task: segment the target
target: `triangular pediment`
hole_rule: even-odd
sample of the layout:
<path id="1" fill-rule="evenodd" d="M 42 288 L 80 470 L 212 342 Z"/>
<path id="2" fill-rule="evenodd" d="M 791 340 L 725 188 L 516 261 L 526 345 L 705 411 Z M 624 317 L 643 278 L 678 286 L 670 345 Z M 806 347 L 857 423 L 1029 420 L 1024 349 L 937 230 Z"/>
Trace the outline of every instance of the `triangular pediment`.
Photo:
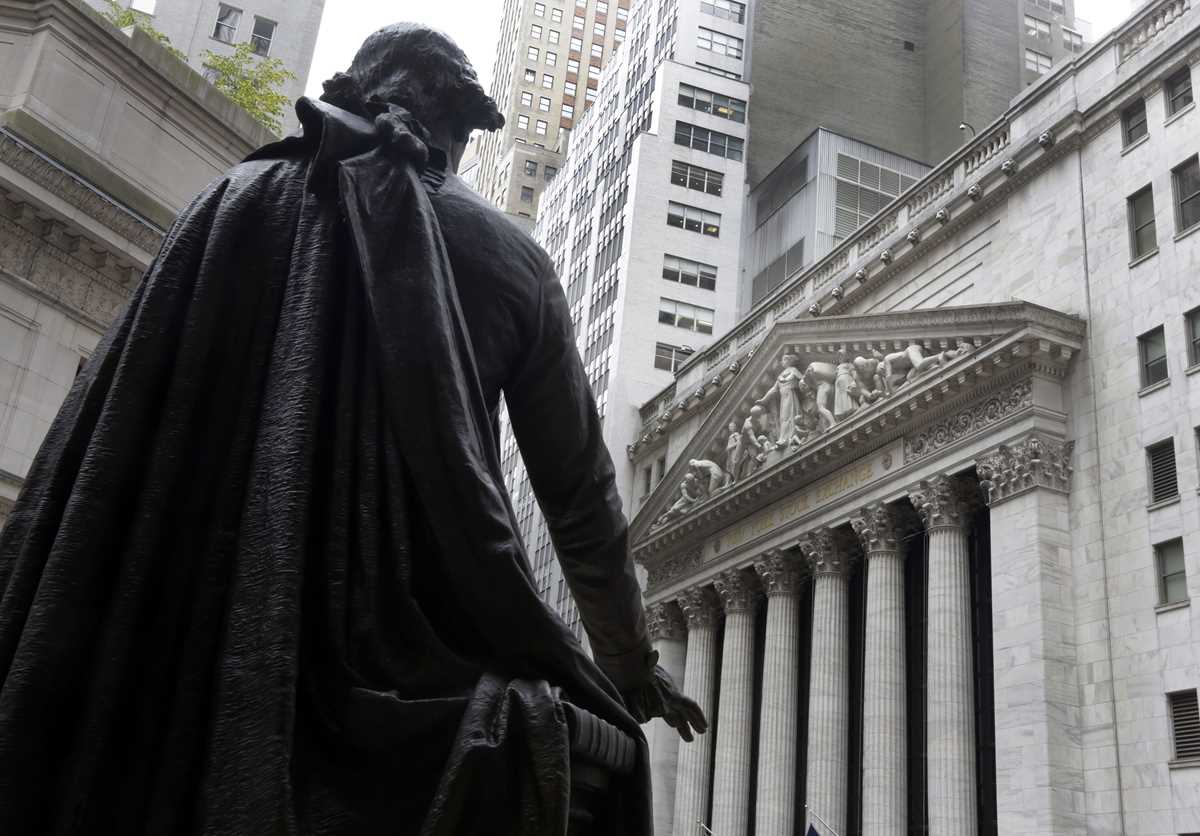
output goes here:
<path id="1" fill-rule="evenodd" d="M 793 475 L 806 468 L 813 479 L 824 471 L 819 463 L 840 464 L 887 441 L 887 430 L 935 401 L 965 396 L 1030 350 L 1030 341 L 1040 340 L 1055 353 L 1054 362 L 1066 363 L 1080 345 L 1085 323 L 1077 318 L 1028 303 L 1020 302 L 875 314 L 777 321 L 738 371 L 720 399 L 634 518 L 631 533 L 635 548 L 696 525 L 696 518 L 728 513 L 729 497 L 756 489 L 784 468 Z M 670 434 L 674 409 L 657 421 L 658 433 Z"/>

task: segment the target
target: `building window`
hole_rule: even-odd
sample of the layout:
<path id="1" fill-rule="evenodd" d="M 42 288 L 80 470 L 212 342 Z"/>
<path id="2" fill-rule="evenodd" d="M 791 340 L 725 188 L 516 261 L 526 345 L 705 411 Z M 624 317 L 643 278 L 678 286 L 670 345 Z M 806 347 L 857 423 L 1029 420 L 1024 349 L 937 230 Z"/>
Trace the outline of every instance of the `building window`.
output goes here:
<path id="1" fill-rule="evenodd" d="M 1146 448 L 1150 489 L 1150 505 L 1178 498 L 1179 494 L 1175 453 L 1173 439 L 1168 439 Z"/>
<path id="2" fill-rule="evenodd" d="M 557 45 L 560 41 L 560 31 L 551 29 L 548 33 L 548 43 L 552 45 Z"/>
<path id="3" fill-rule="evenodd" d="M 550 17 L 552 22 L 560 23 L 563 18 L 563 10 L 555 8 L 557 9 L 551 9 L 551 13 Z"/>
<path id="4" fill-rule="evenodd" d="M 593 29 L 593 35 L 603 38 L 606 33 L 606 28 L 604 23 L 594 22 Z"/>
<path id="5" fill-rule="evenodd" d="M 1200 308 L 1195 308 L 1185 314 L 1185 329 L 1188 341 L 1189 361 L 1190 366 L 1200 365 Z"/>
<path id="6" fill-rule="evenodd" d="M 607 0 L 597 0 L 596 9 L 597 14 L 607 14 L 609 10 L 609 5 Z"/>
<path id="7" fill-rule="evenodd" d="M 1127 199 L 1131 239 L 1132 258 L 1136 259 L 1157 251 L 1157 243 L 1152 186 L 1147 186 Z"/>
<path id="8" fill-rule="evenodd" d="M 592 43 L 590 49 L 590 57 L 595 59 L 602 60 L 603 56 L 603 44 Z"/>
<path id="9" fill-rule="evenodd" d="M 1171 716 L 1175 760 L 1187 760 L 1200 758 L 1200 704 L 1198 704 L 1197 691 L 1194 689 L 1168 694 L 1168 698 Z"/>
<path id="10" fill-rule="evenodd" d="M 537 120 L 535 124 L 535 134 L 542 136 L 546 136 L 548 126 L 546 121 L 542 120 Z"/>
<path id="11" fill-rule="evenodd" d="M 1084 40 L 1082 35 L 1064 27 L 1062 31 L 1064 48 L 1068 51 L 1078 53 L 1083 51 L 1084 47 Z"/>
<path id="12" fill-rule="evenodd" d="M 660 323 L 703 334 L 712 334 L 714 310 L 684 302 L 661 297 L 658 318 Z"/>
<path id="13" fill-rule="evenodd" d="M 578 37 L 572 37 L 570 40 L 570 50 L 576 52 L 580 52 L 582 49 L 582 39 Z"/>
<path id="14" fill-rule="evenodd" d="M 531 24 L 530 31 L 530 37 L 534 39 L 540 40 L 542 38 L 543 30 L 541 25 L 537 24 Z"/>
<path id="15" fill-rule="evenodd" d="M 666 280 L 711 291 L 715 290 L 718 267 L 667 254 L 665 254 L 662 272 L 662 277 Z"/>
<path id="16" fill-rule="evenodd" d="M 746 116 L 746 105 L 745 101 L 681 83 L 679 87 L 678 100 L 679 105 L 701 112 L 708 113 L 739 123 L 744 123 Z"/>
<path id="17" fill-rule="evenodd" d="M 1173 180 L 1176 209 L 1176 229 L 1180 233 L 1191 228 L 1200 222 L 1200 156 L 1195 156 L 1173 170 Z"/>
<path id="18" fill-rule="evenodd" d="M 273 21 L 256 16 L 251 37 L 252 50 L 257 54 L 264 57 L 269 56 L 271 47 L 277 24 Z"/>
<path id="19" fill-rule="evenodd" d="M 538 110 L 542 112 L 549 112 L 551 105 L 551 101 L 549 97 L 543 96 L 539 98 L 539 103 Z"/>
<path id="20" fill-rule="evenodd" d="M 1168 375 L 1164 328 L 1159 326 L 1138 338 L 1141 368 L 1141 384 L 1143 388 L 1166 379 Z"/>
<path id="21" fill-rule="evenodd" d="M 1147 135 L 1147 122 L 1145 100 L 1139 99 L 1122 112 L 1122 118 L 1124 145 L 1127 146 Z"/>
<path id="22" fill-rule="evenodd" d="M 545 54 L 545 64 L 551 67 L 556 66 L 557 62 L 557 54 L 552 51 L 547 51 Z"/>
<path id="23" fill-rule="evenodd" d="M 524 81 L 531 84 L 536 82 L 537 75 L 535 70 L 529 69 L 524 69 Z"/>
<path id="24" fill-rule="evenodd" d="M 577 87 L 576 82 L 570 81 L 566 81 L 564 84 L 564 94 L 570 96 L 575 96 L 577 91 Z"/>
<path id="25" fill-rule="evenodd" d="M 697 37 L 697 47 L 733 58 L 740 59 L 743 55 L 743 40 L 736 37 L 702 27 L 699 27 Z"/>
<path id="26" fill-rule="evenodd" d="M 686 361 L 691 352 L 684 348 L 662 343 L 656 343 L 654 362 L 654 368 L 675 373 Z"/>
<path id="27" fill-rule="evenodd" d="M 597 94 L 595 89 L 590 87 L 585 90 L 585 102 L 589 104 L 595 101 Z"/>
<path id="28" fill-rule="evenodd" d="M 731 21 L 739 24 L 744 23 L 745 15 L 745 4 L 733 0 L 700 0 L 700 12 Z"/>
<path id="29" fill-rule="evenodd" d="M 625 38 L 626 33 L 624 28 L 614 28 L 613 37 L 615 43 L 621 43 Z"/>
<path id="30" fill-rule="evenodd" d="M 1154 546 L 1154 551 L 1159 582 L 1159 605 L 1168 605 L 1183 602 L 1188 600 L 1184 554 L 1182 540 L 1177 538 Z"/>
<path id="31" fill-rule="evenodd" d="M 524 163 L 524 172 L 526 176 L 536 177 L 538 170 L 538 162 L 531 160 L 526 160 Z"/>
<path id="32" fill-rule="evenodd" d="M 212 35 L 213 39 L 229 44 L 234 43 L 242 12 L 242 10 L 220 3 L 217 18 Z"/>
<path id="33" fill-rule="evenodd" d="M 743 140 L 739 138 L 703 128 L 683 122 L 677 120 L 675 132 L 675 144 L 703 151 L 732 160 L 739 161 L 743 159 Z"/>
<path id="34" fill-rule="evenodd" d="M 520 94 L 520 101 L 522 106 L 528 107 L 532 107 L 533 103 L 533 98 L 532 93 L 523 90 Z"/>
<path id="35" fill-rule="evenodd" d="M 534 194 L 534 190 L 532 187 L 522 186 L 520 194 L 520 201 L 523 203 L 532 203 Z"/>
<path id="36" fill-rule="evenodd" d="M 585 20 L 584 16 L 576 14 L 573 19 L 573 29 L 582 31 L 585 26 Z"/>
<path id="37" fill-rule="evenodd" d="M 723 185 L 723 173 L 696 166 L 680 161 L 673 161 L 670 180 L 674 184 L 716 196 L 721 196 Z"/>
<path id="38" fill-rule="evenodd" d="M 561 115 L 563 118 L 572 119 L 574 114 L 574 109 L 573 105 L 563 104 L 561 110 Z"/>
<path id="39" fill-rule="evenodd" d="M 1052 65 L 1052 60 L 1050 56 L 1044 54 L 1034 50 L 1025 49 L 1025 68 L 1039 74 L 1043 74 L 1050 71 Z"/>
<path id="40" fill-rule="evenodd" d="M 544 3 L 538 2 L 534 3 L 533 10 L 535 16 L 540 17 L 544 17 L 546 9 Z"/>
<path id="41" fill-rule="evenodd" d="M 671 201 L 668 206 L 668 225 L 689 231 L 701 233 L 713 237 L 719 237 L 720 225 L 720 214 Z"/>
<path id="42" fill-rule="evenodd" d="M 1065 14 L 1065 9 L 1063 0 L 1034 0 L 1034 5 L 1051 12 L 1060 15 Z"/>
<path id="43" fill-rule="evenodd" d="M 538 61 L 540 52 L 537 47 L 530 46 L 527 50 L 527 59 L 531 62 L 535 63 Z"/>
<path id="44" fill-rule="evenodd" d="M 1184 69 L 1167 79 L 1164 84 L 1167 101 L 1167 115 L 1171 116 L 1179 112 L 1193 102 L 1192 86 L 1190 68 L 1185 67 Z"/>
<path id="45" fill-rule="evenodd" d="M 518 114 L 517 119 L 518 128 L 523 129 L 528 129 L 529 125 L 529 119 L 528 115 L 522 114 Z"/>
<path id="46" fill-rule="evenodd" d="M 1049 23 L 1033 16 L 1025 15 L 1024 22 L 1025 32 L 1028 37 L 1049 42 L 1051 33 L 1051 27 Z"/>
<path id="47" fill-rule="evenodd" d="M 554 78 L 552 74 L 543 74 L 542 79 L 542 87 L 546 89 L 551 89 L 553 86 Z"/>
<path id="48" fill-rule="evenodd" d="M 696 62 L 696 66 L 701 69 L 712 74 L 726 78 L 736 80 L 741 80 L 742 76 L 740 73 L 716 67 L 700 62 Z"/>
<path id="49" fill-rule="evenodd" d="M 550 165 L 544 165 L 544 179 L 547 181 L 552 181 L 558 172 L 558 168 Z"/>

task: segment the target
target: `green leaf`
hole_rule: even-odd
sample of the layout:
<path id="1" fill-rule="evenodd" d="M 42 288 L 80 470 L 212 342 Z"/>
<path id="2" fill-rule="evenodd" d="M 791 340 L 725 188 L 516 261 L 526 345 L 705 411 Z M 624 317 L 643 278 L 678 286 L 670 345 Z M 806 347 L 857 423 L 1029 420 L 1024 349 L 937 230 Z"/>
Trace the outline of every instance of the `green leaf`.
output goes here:
<path id="1" fill-rule="evenodd" d="M 288 81 L 296 78 L 295 74 L 288 70 L 282 61 L 276 58 L 257 56 L 251 43 L 247 42 L 236 45 L 231 56 L 210 51 L 205 51 L 203 64 L 211 73 L 211 79 L 214 86 L 246 111 L 262 125 L 277 134 L 282 131 L 281 119 L 290 103 L 290 98 L 279 90 Z"/>

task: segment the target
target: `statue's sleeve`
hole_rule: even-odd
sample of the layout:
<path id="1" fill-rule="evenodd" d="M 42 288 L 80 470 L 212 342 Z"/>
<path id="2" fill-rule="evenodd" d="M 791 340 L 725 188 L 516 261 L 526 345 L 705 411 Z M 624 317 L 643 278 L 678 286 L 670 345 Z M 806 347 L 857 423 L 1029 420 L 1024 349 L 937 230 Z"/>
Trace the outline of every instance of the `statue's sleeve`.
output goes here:
<path id="1" fill-rule="evenodd" d="M 628 523 L 622 512 L 612 461 L 603 440 L 601 423 L 576 345 L 565 294 L 548 265 L 538 287 L 538 298 L 529 328 L 529 341 L 524 358 L 504 390 L 508 411 L 532 486 L 546 520 L 563 572 L 580 612 L 596 662 L 620 690 L 643 685 L 649 673 L 647 662 L 650 650 L 640 589 L 628 548 Z"/>

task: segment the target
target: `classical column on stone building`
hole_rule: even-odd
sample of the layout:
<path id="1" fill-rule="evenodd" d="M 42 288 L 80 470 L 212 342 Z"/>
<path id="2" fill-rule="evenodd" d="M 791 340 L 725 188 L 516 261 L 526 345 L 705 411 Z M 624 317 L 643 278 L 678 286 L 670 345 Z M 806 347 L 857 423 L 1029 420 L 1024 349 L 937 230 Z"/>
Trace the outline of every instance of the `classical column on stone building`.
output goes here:
<path id="1" fill-rule="evenodd" d="M 904 836 L 907 832 L 907 775 L 906 678 L 904 599 L 904 575 L 895 510 L 883 503 L 874 503 L 863 508 L 851 516 L 850 522 L 861 543 L 867 562 L 867 581 L 864 650 L 862 758 L 862 836 Z"/>
<path id="2" fill-rule="evenodd" d="M 1074 632 L 1063 627 L 1077 622 L 1072 593 L 1072 524 L 1069 500 L 1073 443 L 1040 432 L 1028 434 L 977 459 L 976 469 L 989 508 L 994 696 L 997 709 L 995 758 L 998 787 L 1020 787 L 1022 791 L 997 793 L 997 832 L 1045 836 L 1086 831 L 1082 740 L 1084 736 L 1079 687 L 1079 663 Z"/>
<path id="3" fill-rule="evenodd" d="M 683 692 L 695 701 L 707 717 L 711 717 L 714 703 L 716 663 L 716 628 L 721 615 L 721 607 L 712 588 L 708 586 L 696 586 L 681 593 L 678 602 L 687 623 L 687 640 Z M 712 760 L 712 747 L 709 735 L 698 735 L 692 743 L 679 742 L 672 833 L 676 836 L 694 836 L 699 830 L 698 823 L 705 822 L 708 807 Z"/>
<path id="4" fill-rule="evenodd" d="M 757 582 L 751 570 L 729 569 L 714 578 L 714 586 L 724 608 L 725 625 L 722 649 L 713 797 L 712 831 L 730 836 L 745 836 L 749 828 L 749 814 L 753 707 L 755 640 L 754 612 L 758 596 Z"/>
<path id="5" fill-rule="evenodd" d="M 927 811 L 929 836 L 974 836 L 978 833 L 972 616 L 968 543 L 969 514 L 976 494 L 975 486 L 958 477 L 938 475 L 910 489 L 909 495 L 928 532 L 927 592 L 926 715 Z"/>
<path id="6" fill-rule="evenodd" d="M 654 827 L 656 833 L 670 834 L 672 826 L 679 741 L 678 733 L 661 719 L 657 718 L 650 723 L 649 734 L 651 773 L 652 778 Z M 659 664 L 678 682 L 683 682 L 685 671 L 686 623 L 680 607 L 672 601 L 654 603 L 646 608 L 647 629 L 654 648 L 659 654 Z"/>
<path id="7" fill-rule="evenodd" d="M 792 836 L 795 830 L 795 789 L 798 749 L 799 659 L 800 608 L 799 591 L 806 567 L 798 554 L 778 549 L 767 552 L 753 563 L 767 598 L 767 618 L 763 660 L 756 802 L 755 836 Z"/>
<path id="8" fill-rule="evenodd" d="M 807 823 L 842 834 L 846 829 L 849 707 L 848 702 L 849 667 L 848 650 L 848 573 L 853 554 L 833 529 L 821 528 L 802 536 L 800 543 L 813 575 L 813 606 L 811 664 L 809 689 L 806 800 L 808 814 Z"/>

